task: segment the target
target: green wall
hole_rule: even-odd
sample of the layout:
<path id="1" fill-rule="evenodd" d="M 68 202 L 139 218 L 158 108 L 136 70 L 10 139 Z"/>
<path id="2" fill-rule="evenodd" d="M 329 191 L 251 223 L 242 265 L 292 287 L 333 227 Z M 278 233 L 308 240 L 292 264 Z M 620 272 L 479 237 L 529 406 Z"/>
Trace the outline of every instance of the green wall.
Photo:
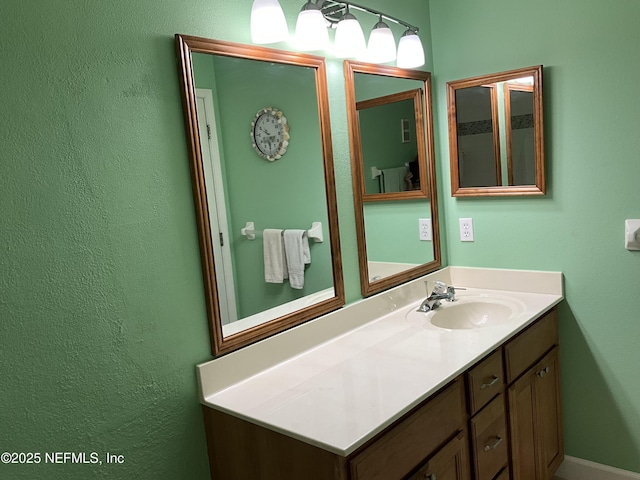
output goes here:
<path id="1" fill-rule="evenodd" d="M 0 451 L 117 453 L 125 456 L 124 465 L 0 465 L 0 478 L 70 480 L 91 478 L 208 479 L 208 467 L 194 364 L 211 359 L 173 36 L 176 32 L 249 44 L 250 0 L 212 0 L 113 2 L 6 0 L 0 3 L 1 82 L 0 97 L 0 204 L 3 208 L 0 241 L 0 376 Z M 360 297 L 342 61 L 329 56 L 327 66 L 342 252 L 347 299 L 350 303 Z M 369 6 L 418 23 L 423 40 L 430 37 L 428 3 L 412 0 L 398 4 L 384 0 L 370 0 Z M 300 7 L 299 0 L 282 0 L 291 31 Z M 426 41 L 427 59 L 433 56 Z"/>
<path id="2" fill-rule="evenodd" d="M 623 249 L 624 219 L 640 217 L 640 161 L 640 111 L 636 97 L 640 67 L 634 47 L 640 43 L 637 21 L 640 16 L 640 3 L 634 0 L 609 2 L 571 0 L 530 2 L 457 0 L 430 0 L 438 135 L 436 144 L 443 188 L 440 198 L 446 212 L 444 219 L 449 263 L 455 265 L 524 268 L 563 271 L 565 278 L 566 300 L 561 307 L 561 352 L 566 454 L 640 473 L 640 328 L 637 293 L 640 282 L 640 253 Z M 454 199 L 449 196 L 448 149 L 445 82 L 537 64 L 544 64 L 544 109 L 548 194 L 541 198 Z M 461 244 L 457 231 L 458 217 L 473 217 L 476 242 Z"/>
<path id="3" fill-rule="evenodd" d="M 429 262 L 434 260 L 433 241 L 420 241 L 418 219 L 431 219 L 430 201 L 423 199 L 419 200 L 409 200 L 365 203 L 364 208 L 364 216 L 367 244 L 367 257 L 369 261 L 397 263 L 420 264 Z"/>

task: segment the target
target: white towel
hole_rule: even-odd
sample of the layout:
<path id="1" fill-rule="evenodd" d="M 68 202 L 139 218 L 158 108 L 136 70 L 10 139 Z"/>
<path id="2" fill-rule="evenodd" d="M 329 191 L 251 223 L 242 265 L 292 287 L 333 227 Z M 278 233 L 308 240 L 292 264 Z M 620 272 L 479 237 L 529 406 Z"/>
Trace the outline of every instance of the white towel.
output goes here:
<path id="1" fill-rule="evenodd" d="M 300 289 L 304 288 L 304 274 L 305 264 L 311 264 L 310 250 L 306 230 L 297 230 L 293 229 L 284 231 L 284 246 L 286 262 L 289 276 L 289 281 L 291 288 Z"/>
<path id="2" fill-rule="evenodd" d="M 405 177 L 407 173 L 407 166 L 392 168 L 382 169 L 382 183 L 383 193 L 397 192 L 406 191 L 406 184 Z"/>
<path id="3" fill-rule="evenodd" d="M 264 266 L 265 274 L 265 282 L 270 283 L 283 283 L 283 279 L 287 278 L 287 274 L 286 259 L 284 253 L 284 247 L 281 229 L 264 229 L 263 234 Z"/>

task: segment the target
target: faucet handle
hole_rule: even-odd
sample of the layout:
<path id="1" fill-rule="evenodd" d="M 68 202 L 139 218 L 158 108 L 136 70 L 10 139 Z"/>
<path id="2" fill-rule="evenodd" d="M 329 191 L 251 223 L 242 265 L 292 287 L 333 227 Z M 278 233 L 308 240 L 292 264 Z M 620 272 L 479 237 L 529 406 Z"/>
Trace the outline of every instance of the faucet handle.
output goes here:
<path id="1" fill-rule="evenodd" d="M 466 288 L 450 286 L 448 286 L 447 289 L 447 293 L 449 297 L 448 300 L 450 302 L 455 302 L 456 300 L 455 295 L 457 290 L 466 290 Z"/>
<path id="2" fill-rule="evenodd" d="M 447 292 L 450 293 L 454 293 L 459 290 L 466 290 L 466 288 L 460 287 L 448 286 L 447 288 Z"/>
<path id="3" fill-rule="evenodd" d="M 447 292 L 447 287 L 445 283 L 441 281 L 436 281 L 434 285 L 432 293 L 435 294 L 443 294 L 446 290 Z"/>

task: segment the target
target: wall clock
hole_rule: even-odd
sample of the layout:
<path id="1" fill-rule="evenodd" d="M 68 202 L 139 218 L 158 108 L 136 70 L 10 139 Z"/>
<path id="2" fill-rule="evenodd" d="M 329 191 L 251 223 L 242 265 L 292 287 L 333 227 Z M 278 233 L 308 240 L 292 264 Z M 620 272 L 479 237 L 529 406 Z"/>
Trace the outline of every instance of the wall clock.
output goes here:
<path id="1" fill-rule="evenodd" d="M 287 120 L 282 111 L 272 107 L 268 107 L 262 109 L 257 112 L 251 124 L 251 132 L 252 146 L 261 157 L 271 161 L 279 159 L 286 152 L 290 137 L 289 134 L 289 127 Z"/>

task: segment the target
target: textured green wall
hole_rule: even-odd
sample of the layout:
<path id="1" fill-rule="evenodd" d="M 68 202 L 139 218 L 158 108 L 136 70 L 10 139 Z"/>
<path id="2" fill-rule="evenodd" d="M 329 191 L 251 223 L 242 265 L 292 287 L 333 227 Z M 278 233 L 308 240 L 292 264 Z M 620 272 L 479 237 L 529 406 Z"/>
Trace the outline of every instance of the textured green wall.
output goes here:
<path id="1" fill-rule="evenodd" d="M 251 0 L 212 0 L 112 2 L 9 0 L 0 2 L 0 85 L 0 204 L 3 210 L 0 232 L 0 370 L 0 451 L 65 451 L 124 454 L 124 465 L 0 465 L 0 478 L 64 480 L 93 478 L 144 479 L 208 479 L 208 469 L 194 364 L 211 359 L 173 37 L 175 32 L 247 43 Z M 344 270 L 348 302 L 360 298 L 342 62 L 328 58 L 328 79 Z M 384 0 L 370 0 L 369 5 L 419 24 L 423 39 L 430 38 L 428 4 L 419 0 L 397 3 Z M 282 0 L 292 30 L 300 1 Z"/>
<path id="2" fill-rule="evenodd" d="M 623 249 L 624 219 L 640 217 L 640 135 L 640 111 L 636 97 L 640 67 L 634 47 L 640 44 L 640 2 L 629 0 L 611 2 L 568 0 L 531 2 L 456 0 L 430 0 L 439 135 L 436 144 L 442 175 L 448 261 L 456 265 L 523 268 L 564 271 L 566 300 L 561 307 L 561 352 L 566 454 L 640 472 L 640 326 L 638 310 L 638 286 L 640 282 L 640 254 Z M 450 197 L 446 119 L 445 86 L 447 81 L 539 64 L 544 64 L 544 98 L 548 194 L 542 198 L 454 199 Z M 460 243 L 457 231 L 458 217 L 474 218 L 475 243 Z"/>

